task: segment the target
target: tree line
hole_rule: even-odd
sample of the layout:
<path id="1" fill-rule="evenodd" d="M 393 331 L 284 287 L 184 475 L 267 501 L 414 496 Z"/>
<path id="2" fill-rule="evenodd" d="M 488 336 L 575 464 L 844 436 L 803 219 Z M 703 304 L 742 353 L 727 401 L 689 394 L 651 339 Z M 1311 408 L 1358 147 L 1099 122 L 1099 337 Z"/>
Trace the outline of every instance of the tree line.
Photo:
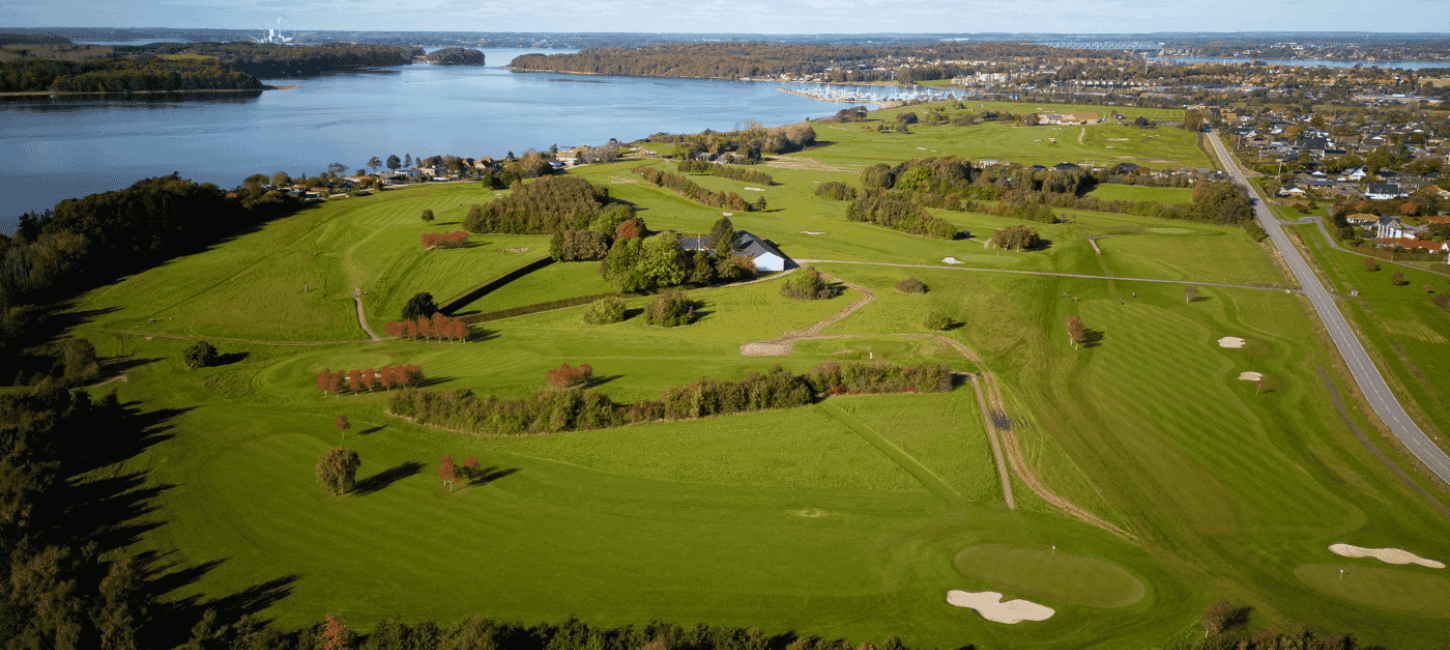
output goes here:
<path id="1" fill-rule="evenodd" d="M 462 226 L 471 233 L 549 234 L 569 229 L 587 229 L 611 201 L 606 187 L 594 185 L 583 179 L 570 177 L 547 177 L 526 185 L 517 185 L 512 193 L 482 206 L 476 204 L 471 207 Z M 627 205 L 617 204 L 616 212 L 632 212 Z"/>
<path id="2" fill-rule="evenodd" d="M 470 233 L 464 230 L 441 233 L 422 233 L 420 239 L 422 246 L 427 250 L 440 249 L 460 249 L 466 247 Z M 432 220 L 431 211 L 425 220 Z"/>
<path id="3" fill-rule="evenodd" d="M 154 43 L 137 46 L 116 46 L 115 51 L 120 54 L 191 54 L 215 58 L 222 64 L 236 70 L 256 77 L 267 78 L 308 76 L 330 71 L 370 67 L 402 66 L 411 63 L 414 57 L 423 55 L 423 48 L 335 43 L 320 45 L 197 42 L 193 43 Z"/>
<path id="4" fill-rule="evenodd" d="M 809 121 L 767 129 L 757 122 L 752 121 L 744 128 L 728 132 L 720 132 L 709 130 L 694 134 L 682 134 L 656 133 L 646 138 L 646 142 L 675 144 L 674 156 L 684 159 L 692 159 L 701 154 L 720 155 L 732 153 L 736 156 L 735 160 L 751 164 L 760 163 L 763 154 L 780 154 L 798 151 L 815 143 L 817 134 Z"/>
<path id="5" fill-rule="evenodd" d="M 846 217 L 848 221 L 870 223 L 914 234 L 943 239 L 955 239 L 959 232 L 956 226 L 942 219 L 932 216 L 922 207 L 900 193 L 871 193 L 851 203 L 847 208 Z"/>
<path id="6" fill-rule="evenodd" d="M 82 61 L 27 59 L 0 62 L 0 92 L 40 91 L 63 92 L 138 92 L 218 90 L 261 90 L 264 85 L 253 76 L 227 67 L 211 60 L 171 60 L 147 57 L 134 59 L 98 59 Z"/>
<path id="7" fill-rule="evenodd" d="M 663 187 L 692 200 L 712 207 L 729 209 L 744 212 L 765 210 L 766 202 L 763 196 L 753 204 L 746 201 L 734 192 L 713 192 L 698 185 L 685 176 L 661 171 L 649 165 L 632 168 L 629 172 L 639 175 L 647 182 L 658 187 Z"/>
<path id="8" fill-rule="evenodd" d="M 639 237 L 615 240 L 601 264 L 601 276 L 623 293 L 637 293 L 675 286 L 702 286 L 753 279 L 758 274 L 752 258 L 734 254 L 732 247 L 736 232 L 726 217 L 715 225 L 717 234 L 722 222 L 727 233 L 714 235 L 703 249 L 686 251 L 681 248 L 679 234 L 668 230 L 646 241 Z"/>
<path id="9" fill-rule="evenodd" d="M 708 174 L 739 181 L 771 186 L 776 184 L 770 175 L 736 166 L 733 166 L 700 160 L 680 160 L 677 164 L 677 171 L 684 173 Z"/>
<path id="10" fill-rule="evenodd" d="M 316 377 L 317 388 L 325 395 L 330 392 L 339 395 L 345 390 L 359 394 L 364 388 L 370 393 L 377 389 L 389 390 L 422 385 L 425 378 L 420 367 L 412 364 L 404 364 L 398 366 L 349 370 L 336 372 L 326 369 L 320 371 Z"/>
<path id="11" fill-rule="evenodd" d="M 468 325 L 460 319 L 447 316 L 440 312 L 434 311 L 431 316 L 385 322 L 384 330 L 389 336 L 402 339 L 446 339 L 466 342 L 470 334 Z"/>
<path id="12" fill-rule="evenodd" d="M 605 395 L 577 387 L 542 391 L 517 400 L 477 395 L 467 388 L 445 391 L 403 390 L 391 397 L 388 412 L 426 424 L 472 432 L 504 435 L 598 429 L 664 420 L 690 419 L 735 413 L 803 406 L 812 403 L 818 395 L 911 392 L 948 392 L 953 386 L 951 373 L 945 364 L 906 367 L 883 364 L 859 364 L 824 362 L 805 374 L 795 374 L 777 365 L 764 373 L 756 372 L 740 381 L 717 381 L 703 378 L 683 387 L 665 389 L 658 400 L 626 405 L 616 404 Z"/>

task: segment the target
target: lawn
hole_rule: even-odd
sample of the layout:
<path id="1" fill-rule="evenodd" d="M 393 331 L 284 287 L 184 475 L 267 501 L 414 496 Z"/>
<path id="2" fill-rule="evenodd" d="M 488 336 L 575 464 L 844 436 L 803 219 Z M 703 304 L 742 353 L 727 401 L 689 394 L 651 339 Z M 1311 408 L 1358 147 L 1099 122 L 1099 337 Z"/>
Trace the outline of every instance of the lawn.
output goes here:
<path id="1" fill-rule="evenodd" d="M 534 258 L 547 243 L 544 237 L 475 236 L 470 249 L 424 252 L 419 233 L 452 229 L 469 204 L 494 197 L 474 184 L 413 188 L 327 204 L 87 294 L 78 303 L 87 320 L 74 331 L 131 364 L 121 401 L 152 414 L 157 433 L 144 450 L 87 478 L 137 474 L 154 492 L 134 538 L 106 539 L 100 554 L 156 552 L 177 580 L 169 599 L 256 598 L 259 616 L 288 628 L 341 611 L 352 629 L 367 630 L 388 616 L 448 622 L 478 613 L 502 620 L 560 622 L 570 615 L 601 626 L 704 622 L 876 643 L 895 633 L 911 647 L 1156 647 L 1193 633 L 1205 606 L 1223 598 L 1254 607 L 1256 623 L 1353 632 L 1361 643 L 1425 649 L 1450 644 L 1450 623 L 1431 606 L 1408 606 L 1384 595 L 1419 588 L 1441 602 L 1444 579 L 1418 569 L 1385 568 L 1357 592 L 1324 584 L 1332 543 L 1403 547 L 1444 562 L 1450 555 L 1442 518 L 1344 428 L 1316 371 L 1334 364 L 1298 296 L 1244 288 L 1205 287 L 1188 303 L 1179 285 L 992 272 L 1004 269 L 1239 283 L 1283 281 L 1264 252 L 1237 229 L 1072 211 L 1068 223 L 1041 226 L 1048 248 L 1020 253 L 984 249 L 977 239 L 944 242 L 843 220 L 844 205 L 813 197 L 816 182 L 854 179 L 854 170 L 771 167 L 770 212 L 731 215 L 735 226 L 771 238 L 793 257 L 823 259 L 822 270 L 873 291 L 877 300 L 828 328 L 784 357 L 743 357 L 738 348 L 816 323 L 862 297 L 855 290 L 822 302 L 780 297 L 780 280 L 689 292 L 701 305 L 697 322 L 670 330 L 647 326 L 638 312 L 651 298 L 629 297 L 630 319 L 606 326 L 585 325 L 580 306 L 484 323 L 471 343 L 361 341 L 350 289 L 360 285 L 374 328 L 415 291 L 446 299 Z M 739 379 L 777 365 L 801 373 L 824 361 L 945 363 L 958 373 L 989 372 L 1001 386 L 1009 429 L 1035 479 L 1057 496 L 1130 532 L 1129 540 L 1079 521 L 1033 491 L 1037 482 L 1012 472 L 1016 509 L 1007 509 L 976 397 L 968 383 L 946 394 L 837 396 L 795 409 L 549 435 L 503 437 L 434 430 L 386 414 L 387 394 L 324 396 L 313 383 L 318 371 L 418 363 L 435 389 L 516 398 L 543 389 L 547 369 L 584 362 L 594 366 L 599 393 L 629 404 L 699 379 Z M 1046 128 L 926 128 L 911 136 L 844 133 L 794 159 L 897 162 L 931 138 L 1000 148 Z M 627 179 L 630 162 L 574 170 L 638 206 L 653 230 L 707 231 L 720 212 Z M 467 309 L 488 309 L 598 292 L 596 263 L 554 264 L 500 289 Z M 1055 608 L 1049 620 L 1004 627 L 944 602 L 951 589 L 997 590 Z M 187 371 L 179 361 L 188 340 L 115 336 L 111 329 L 277 342 L 344 341 L 308 346 L 221 341 L 228 365 Z M 314 464 L 339 441 L 360 453 L 360 488 L 344 497 L 325 496 L 314 481 Z M 1373 312 L 1410 332 L 1447 334 L 1406 294 L 1360 282 Z M 479 460 L 488 478 L 450 491 L 435 475 L 442 455 Z M 981 355 L 974 363 L 940 340 L 912 338 L 935 309 L 947 310 L 955 326 L 939 334 Z M 1014 222 L 984 215 L 942 214 L 982 234 Z M 1062 325 L 1080 316 L 1092 339 L 1076 350 Z M 1163 141 L 1137 144 L 1172 158 L 1178 131 L 1157 129 Z M 931 290 L 922 296 L 893 291 L 904 277 L 919 277 Z M 354 423 L 345 440 L 331 424 L 340 414 Z M 1218 347 L 1223 335 L 1248 339 L 1241 350 Z M 1263 387 L 1237 378 L 1244 370 L 1264 373 Z M 434 226 L 417 221 L 424 207 L 439 214 Z M 1086 237 L 1106 234 L 1100 259 Z M 1094 144 L 1115 132 L 1090 126 Z"/>

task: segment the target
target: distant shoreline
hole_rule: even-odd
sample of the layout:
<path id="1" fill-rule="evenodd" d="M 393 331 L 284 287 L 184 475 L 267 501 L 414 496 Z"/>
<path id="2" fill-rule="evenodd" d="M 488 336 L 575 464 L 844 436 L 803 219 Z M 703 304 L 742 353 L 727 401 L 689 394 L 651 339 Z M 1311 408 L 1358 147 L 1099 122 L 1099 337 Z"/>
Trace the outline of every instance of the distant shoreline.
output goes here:
<path id="1" fill-rule="evenodd" d="M 267 90 L 289 90 L 303 87 L 303 85 L 272 85 L 268 84 L 259 89 L 202 89 L 146 91 L 20 91 L 0 92 L 0 97 L 53 96 L 121 95 L 159 95 L 205 93 L 257 93 Z"/>

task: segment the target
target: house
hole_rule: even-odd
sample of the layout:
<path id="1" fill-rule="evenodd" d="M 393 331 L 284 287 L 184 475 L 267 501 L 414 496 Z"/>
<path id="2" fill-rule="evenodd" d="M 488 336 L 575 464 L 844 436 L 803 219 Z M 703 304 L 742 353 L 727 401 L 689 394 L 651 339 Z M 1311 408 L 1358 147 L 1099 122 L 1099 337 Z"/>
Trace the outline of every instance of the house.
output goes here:
<path id="1" fill-rule="evenodd" d="M 1420 240 L 1412 238 L 1383 240 L 1381 243 L 1397 245 L 1415 252 L 1432 253 L 1445 253 L 1450 256 L 1450 243 L 1433 241 L 1434 240 Z"/>
<path id="2" fill-rule="evenodd" d="M 1402 193 L 1399 185 L 1392 183 L 1371 183 L 1367 186 L 1366 193 L 1366 197 L 1372 200 L 1387 200 L 1401 197 Z"/>
<path id="3" fill-rule="evenodd" d="M 1081 166 L 1068 162 L 1061 162 L 1051 168 L 1055 171 L 1063 172 L 1072 171 L 1077 171 L 1082 169 Z"/>
<path id="4" fill-rule="evenodd" d="M 1416 230 L 1401 223 L 1396 217 L 1385 216 L 1380 218 L 1374 223 L 1375 233 L 1375 239 L 1383 240 L 1413 238 Z"/>
<path id="5" fill-rule="evenodd" d="M 1356 167 L 1346 171 L 1340 176 L 1341 180 L 1355 181 L 1355 182 L 1363 180 L 1366 176 L 1366 172 L 1361 168 Z"/>
<path id="6" fill-rule="evenodd" d="M 1369 227 L 1377 223 L 1380 218 L 1378 215 L 1363 213 L 1358 213 L 1349 215 L 1345 217 L 1346 221 L 1352 225 Z"/>
<path id="7" fill-rule="evenodd" d="M 781 271 L 795 263 L 768 241 L 746 231 L 737 231 L 732 248 L 734 253 L 751 258 L 755 263 L 757 272 Z M 677 246 L 684 250 L 709 250 L 709 237 L 681 237 Z"/>

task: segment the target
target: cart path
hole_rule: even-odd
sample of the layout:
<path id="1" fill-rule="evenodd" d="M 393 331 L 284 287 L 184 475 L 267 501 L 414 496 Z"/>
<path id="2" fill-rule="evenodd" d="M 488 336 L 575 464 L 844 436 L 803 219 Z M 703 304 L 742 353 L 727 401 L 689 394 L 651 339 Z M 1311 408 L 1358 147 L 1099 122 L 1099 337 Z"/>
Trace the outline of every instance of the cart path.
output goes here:
<path id="1" fill-rule="evenodd" d="M 1184 285 L 1193 285 L 1270 291 L 1281 291 L 1302 294 L 1302 290 L 1276 286 L 1265 286 L 1241 284 L 1161 279 L 1079 274 L 1042 271 L 1027 271 L 1023 270 L 923 264 L 915 264 L 814 259 L 797 259 L 797 263 L 867 265 L 972 272 L 999 273 L 1089 279 L 1112 281 L 1143 282 Z"/>
<path id="2" fill-rule="evenodd" d="M 1012 490 L 1010 477 L 997 431 L 992 421 L 992 412 L 989 408 L 983 394 L 978 376 L 974 373 L 970 378 L 979 405 L 999 476 L 1006 504 L 1009 509 L 1015 509 L 1015 501 Z"/>
<path id="3" fill-rule="evenodd" d="M 369 326 L 365 316 L 360 287 L 354 287 L 353 296 L 356 306 L 359 323 L 364 331 L 369 336 L 372 341 L 382 341 Z"/>

